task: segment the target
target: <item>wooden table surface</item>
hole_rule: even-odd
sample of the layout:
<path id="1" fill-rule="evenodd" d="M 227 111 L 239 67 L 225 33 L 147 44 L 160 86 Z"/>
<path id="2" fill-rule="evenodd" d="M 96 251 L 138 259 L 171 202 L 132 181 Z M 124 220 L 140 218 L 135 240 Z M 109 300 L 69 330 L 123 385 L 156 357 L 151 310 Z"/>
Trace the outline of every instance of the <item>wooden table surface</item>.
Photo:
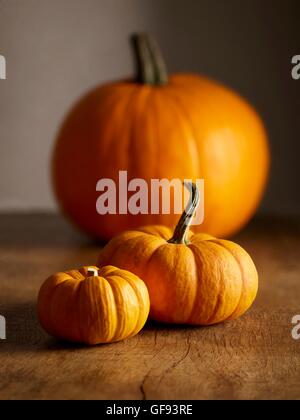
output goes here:
<path id="1" fill-rule="evenodd" d="M 0 219 L 0 314 L 7 318 L 7 340 L 0 340 L 0 399 L 300 399 L 300 341 L 292 340 L 292 317 L 300 312 L 300 222 L 274 218 L 258 218 L 234 239 L 248 250 L 253 257 L 260 275 L 260 290 L 253 308 L 242 319 L 207 328 L 175 327 L 149 323 L 139 335 L 123 342 L 89 348 L 59 342 L 45 334 L 38 325 L 35 312 L 36 296 L 41 283 L 52 273 L 66 269 L 94 263 L 101 244 L 96 244 L 79 235 L 60 218 L 54 215 L 2 215 Z"/>

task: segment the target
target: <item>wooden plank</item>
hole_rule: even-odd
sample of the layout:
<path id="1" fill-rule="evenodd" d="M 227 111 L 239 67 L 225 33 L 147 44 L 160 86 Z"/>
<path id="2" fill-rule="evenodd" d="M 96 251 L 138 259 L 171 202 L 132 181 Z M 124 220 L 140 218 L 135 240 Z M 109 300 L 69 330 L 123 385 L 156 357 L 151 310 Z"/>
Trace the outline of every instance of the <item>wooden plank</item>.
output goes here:
<path id="1" fill-rule="evenodd" d="M 53 272 L 86 264 L 93 264 L 101 245 L 89 242 L 85 237 L 77 234 L 57 216 L 0 216 L 0 314 L 7 318 L 7 340 L 0 340 L 0 399 L 79 399 L 231 399 L 300 399 L 300 341 L 293 340 L 291 334 L 293 316 L 300 312 L 300 246 L 299 223 L 275 219 L 257 219 L 235 239 L 253 255 L 260 274 L 260 291 L 254 307 L 244 316 L 238 320 L 207 328 L 175 327 L 149 323 L 139 335 L 123 342 L 89 348 L 59 342 L 46 335 L 38 325 L 35 312 L 36 295 L 40 285 L 47 276 Z"/>

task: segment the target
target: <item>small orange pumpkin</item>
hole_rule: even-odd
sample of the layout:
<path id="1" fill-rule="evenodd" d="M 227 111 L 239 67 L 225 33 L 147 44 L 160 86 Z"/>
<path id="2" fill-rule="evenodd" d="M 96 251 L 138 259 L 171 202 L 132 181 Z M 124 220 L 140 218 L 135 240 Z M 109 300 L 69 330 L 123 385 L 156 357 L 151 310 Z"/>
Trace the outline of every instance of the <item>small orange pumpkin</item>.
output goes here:
<path id="1" fill-rule="evenodd" d="M 128 171 L 128 181 L 139 177 L 150 185 L 152 179 L 188 180 L 205 179 L 205 220 L 203 224 L 195 227 L 195 232 L 206 232 L 219 237 L 227 237 L 241 228 L 251 217 L 259 204 L 265 187 L 269 166 L 269 150 L 266 133 L 260 117 L 248 103 L 232 90 L 201 75 L 189 74 L 177 74 L 168 76 L 161 56 L 151 37 L 140 33 L 135 39 L 135 47 L 139 68 L 137 79 L 110 83 L 96 88 L 79 101 L 71 111 L 60 130 L 53 156 L 53 181 L 56 196 L 63 211 L 75 224 L 93 236 L 109 239 L 125 230 L 134 229 L 142 225 L 161 224 L 171 227 L 177 222 L 177 215 L 172 210 L 170 214 L 109 214 L 99 215 L 96 211 L 96 202 L 99 195 L 95 189 L 99 179 L 108 178 L 119 184 L 119 171 Z"/>
<path id="2" fill-rule="evenodd" d="M 239 317 L 251 306 L 256 296 L 258 287 L 258 275 L 254 264 L 247 252 L 238 245 L 230 241 L 217 239 L 207 234 L 196 234 L 188 233 L 188 228 L 199 199 L 197 187 L 193 184 L 187 184 L 192 193 L 192 198 L 187 208 L 184 212 L 173 234 L 169 228 L 164 226 L 151 226 L 123 233 L 111 240 L 101 253 L 99 260 L 100 264 L 115 264 L 122 268 L 133 272 L 144 280 L 148 288 L 150 297 L 150 316 L 155 320 L 164 322 L 203 325 L 213 324 Z"/>
<path id="3" fill-rule="evenodd" d="M 133 336 L 141 330 L 147 319 L 149 312 L 149 297 L 147 289 L 143 281 L 130 272 L 109 266 L 99 269 L 95 267 L 84 267 L 79 270 L 58 273 L 50 277 L 42 286 L 38 298 L 38 317 L 43 328 L 51 335 L 58 338 L 91 345 L 114 342 Z"/>

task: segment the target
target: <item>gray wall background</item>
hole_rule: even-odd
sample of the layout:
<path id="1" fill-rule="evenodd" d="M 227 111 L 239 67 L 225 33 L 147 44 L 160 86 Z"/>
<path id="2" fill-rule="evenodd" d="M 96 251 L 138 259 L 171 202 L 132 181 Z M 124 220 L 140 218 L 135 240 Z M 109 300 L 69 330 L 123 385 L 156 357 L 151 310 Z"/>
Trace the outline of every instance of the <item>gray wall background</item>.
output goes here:
<path id="1" fill-rule="evenodd" d="M 79 96 L 98 83 L 132 74 L 133 65 L 127 37 L 134 31 L 151 31 L 161 44 L 170 71 L 194 71 L 204 73 L 225 83 L 238 91 L 252 102 L 263 116 L 270 136 L 273 159 L 271 178 L 261 211 L 291 214 L 300 213 L 299 177 L 300 127 L 300 82 L 291 79 L 291 57 L 300 53 L 300 34 L 299 27 L 300 15 L 299 0 L 16 0 L 0 0 L 0 53 L 7 59 L 7 81 L 0 80 L 0 211 L 20 210 L 24 211 L 56 209 L 49 181 L 49 158 L 56 132 L 64 114 Z"/>

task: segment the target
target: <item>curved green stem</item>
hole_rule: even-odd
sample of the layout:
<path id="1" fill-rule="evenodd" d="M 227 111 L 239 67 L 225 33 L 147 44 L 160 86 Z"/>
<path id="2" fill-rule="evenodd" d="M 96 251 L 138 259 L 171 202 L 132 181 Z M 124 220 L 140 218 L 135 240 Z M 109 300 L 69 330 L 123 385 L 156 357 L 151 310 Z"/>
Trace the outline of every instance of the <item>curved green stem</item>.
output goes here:
<path id="1" fill-rule="evenodd" d="M 132 35 L 132 43 L 134 50 L 136 60 L 137 70 L 137 82 L 145 84 L 156 85 L 165 85 L 168 81 L 168 76 L 166 66 L 163 57 L 159 48 L 157 44 L 153 38 L 148 34 L 142 33 Z"/>
<path id="2" fill-rule="evenodd" d="M 200 197 L 197 185 L 191 182 L 185 182 L 184 185 L 189 190 L 191 194 L 189 202 L 180 219 L 177 225 L 172 238 L 167 242 L 173 244 L 188 244 L 188 230 L 195 212 L 198 206 Z"/>

